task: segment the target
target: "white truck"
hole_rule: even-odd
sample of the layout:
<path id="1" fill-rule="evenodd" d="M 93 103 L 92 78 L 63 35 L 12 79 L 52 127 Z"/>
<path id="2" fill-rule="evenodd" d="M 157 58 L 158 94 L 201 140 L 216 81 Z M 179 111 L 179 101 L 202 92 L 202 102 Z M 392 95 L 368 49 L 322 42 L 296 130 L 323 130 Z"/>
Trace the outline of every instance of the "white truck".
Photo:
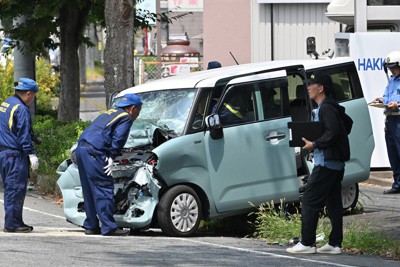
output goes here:
<path id="1" fill-rule="evenodd" d="M 382 96 L 387 83 L 387 76 L 383 69 L 383 63 L 386 56 L 391 52 L 396 50 L 400 50 L 400 15 L 400 1 L 376 0 L 368 0 L 365 12 L 367 21 L 367 32 L 354 32 L 355 24 L 354 16 L 355 4 L 354 0 L 332 0 L 327 8 L 326 15 L 329 19 L 345 24 L 342 32 L 335 34 L 335 42 L 334 57 L 349 57 L 353 59 L 358 70 L 366 101 L 371 101 L 376 97 Z M 389 161 L 387 155 L 384 134 L 384 122 L 385 118 L 382 109 L 374 107 L 369 107 L 375 142 L 375 148 L 372 156 L 371 165 L 372 168 L 386 168 L 390 167 Z"/>

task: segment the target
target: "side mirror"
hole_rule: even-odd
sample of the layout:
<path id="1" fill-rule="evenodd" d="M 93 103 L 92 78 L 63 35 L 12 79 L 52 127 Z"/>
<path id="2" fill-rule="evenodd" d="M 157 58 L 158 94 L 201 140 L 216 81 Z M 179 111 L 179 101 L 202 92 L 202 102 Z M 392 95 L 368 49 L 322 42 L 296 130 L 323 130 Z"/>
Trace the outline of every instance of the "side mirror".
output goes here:
<path id="1" fill-rule="evenodd" d="M 210 135 L 212 139 L 219 139 L 223 138 L 223 130 L 222 126 L 220 122 L 220 119 L 218 114 L 212 114 L 208 116 L 207 116 L 205 120 L 206 124 L 210 131 Z"/>
<path id="2" fill-rule="evenodd" d="M 315 37 L 309 37 L 306 39 L 306 43 L 307 53 L 309 55 L 314 54 L 316 52 L 316 48 Z"/>

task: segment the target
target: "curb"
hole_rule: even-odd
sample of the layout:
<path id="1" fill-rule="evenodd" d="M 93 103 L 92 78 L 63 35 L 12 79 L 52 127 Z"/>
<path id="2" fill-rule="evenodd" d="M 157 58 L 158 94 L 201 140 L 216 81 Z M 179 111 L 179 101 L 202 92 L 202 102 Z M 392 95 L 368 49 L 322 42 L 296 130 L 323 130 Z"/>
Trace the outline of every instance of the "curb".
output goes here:
<path id="1" fill-rule="evenodd" d="M 369 179 L 364 182 L 364 183 L 381 186 L 384 187 L 391 187 L 393 182 L 392 173 L 391 171 L 379 171 L 373 172 L 371 171 Z"/>

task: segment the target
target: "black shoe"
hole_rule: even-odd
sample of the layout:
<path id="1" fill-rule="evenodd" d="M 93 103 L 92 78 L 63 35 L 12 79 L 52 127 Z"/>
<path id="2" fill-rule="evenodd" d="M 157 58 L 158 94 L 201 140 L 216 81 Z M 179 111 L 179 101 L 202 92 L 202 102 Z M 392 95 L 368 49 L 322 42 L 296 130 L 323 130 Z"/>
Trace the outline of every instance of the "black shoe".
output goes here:
<path id="1" fill-rule="evenodd" d="M 400 193 L 400 188 L 396 189 L 392 188 L 388 190 L 386 190 L 382 193 L 384 194 L 396 194 Z"/>
<path id="2" fill-rule="evenodd" d="M 124 230 L 119 228 L 115 228 L 115 229 L 104 235 L 107 236 L 125 236 L 129 235 L 130 231 L 128 230 Z"/>
<path id="3" fill-rule="evenodd" d="M 34 227 L 29 225 L 23 224 L 24 227 L 27 227 L 31 229 L 32 232 L 34 228 L 32 228 Z"/>
<path id="4" fill-rule="evenodd" d="M 33 229 L 33 227 L 31 226 L 19 226 L 21 227 L 13 228 L 8 228 L 4 227 L 3 232 L 10 233 L 28 233 L 32 231 Z"/>
<path id="5" fill-rule="evenodd" d="M 93 229 L 85 229 L 85 235 L 100 235 L 101 233 L 101 232 L 100 228 L 95 228 Z"/>

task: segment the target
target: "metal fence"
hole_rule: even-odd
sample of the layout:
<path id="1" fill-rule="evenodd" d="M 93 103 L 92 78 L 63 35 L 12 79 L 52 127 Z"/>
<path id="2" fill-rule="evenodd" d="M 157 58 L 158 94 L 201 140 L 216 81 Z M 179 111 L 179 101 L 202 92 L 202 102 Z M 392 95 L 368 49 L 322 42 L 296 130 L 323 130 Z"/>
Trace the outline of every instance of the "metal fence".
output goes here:
<path id="1" fill-rule="evenodd" d="M 145 83 L 154 80 L 168 77 L 187 73 L 199 71 L 203 70 L 204 64 L 203 62 L 153 62 L 145 61 L 139 58 L 135 58 L 135 84 L 137 85 Z"/>

